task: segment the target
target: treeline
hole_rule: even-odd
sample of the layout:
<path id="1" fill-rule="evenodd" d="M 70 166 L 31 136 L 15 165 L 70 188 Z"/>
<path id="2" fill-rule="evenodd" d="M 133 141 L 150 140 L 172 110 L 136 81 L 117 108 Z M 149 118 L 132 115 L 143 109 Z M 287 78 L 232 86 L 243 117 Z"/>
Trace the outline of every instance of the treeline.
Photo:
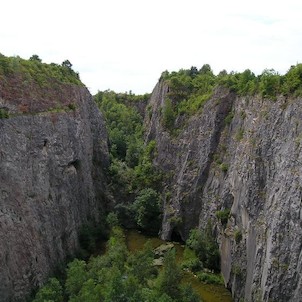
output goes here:
<path id="1" fill-rule="evenodd" d="M 302 63 L 291 67 L 285 75 L 281 75 L 272 69 L 265 69 L 262 74 L 256 76 L 252 71 L 248 69 L 243 72 L 239 73 L 234 72 L 228 73 L 224 70 L 215 76 L 209 64 L 205 64 L 198 70 L 195 66 L 190 69 L 182 69 L 177 72 L 163 72 L 161 78 L 167 83 L 169 88 L 168 97 L 165 102 L 163 114 L 163 123 L 166 128 L 173 128 L 175 118 L 181 114 L 192 115 L 201 111 L 205 102 L 211 98 L 216 87 L 221 86 L 226 87 L 242 96 L 251 95 L 259 95 L 263 98 L 275 101 L 278 95 L 291 96 L 302 96 Z"/>
<path id="2" fill-rule="evenodd" d="M 35 55 L 31 56 L 28 60 L 23 59 L 18 56 L 14 57 L 7 57 L 1 54 L 0 55 L 0 78 L 5 75 L 6 77 L 13 76 L 17 77 L 21 76 L 23 81 L 34 81 L 42 87 L 48 86 L 51 84 L 51 80 L 56 80 L 56 81 L 68 84 L 72 84 L 80 86 L 84 86 L 79 77 L 79 74 L 72 69 L 72 65 L 69 60 L 65 60 L 61 65 L 53 63 L 49 64 L 43 63 L 39 56 Z"/>
<path id="3" fill-rule="evenodd" d="M 158 270 L 154 263 L 155 256 L 150 244 L 146 244 L 144 250 L 131 254 L 127 249 L 123 232 L 118 226 L 113 226 L 110 239 L 107 244 L 107 250 L 106 254 L 100 256 L 92 257 L 87 261 L 76 259 L 68 264 L 66 272 L 66 278 L 60 282 L 57 278 L 52 278 L 39 290 L 33 302 L 43 302 L 47 301 L 60 302 L 66 301 L 73 302 L 97 302 L 101 301 L 108 302 L 139 302 L 143 301 L 148 302 L 196 302 L 200 301 L 198 295 L 194 293 L 190 286 L 185 286 L 181 284 L 182 272 L 179 266 L 176 264 L 174 251 L 167 252 L 164 259 L 164 264 L 162 269 Z"/>

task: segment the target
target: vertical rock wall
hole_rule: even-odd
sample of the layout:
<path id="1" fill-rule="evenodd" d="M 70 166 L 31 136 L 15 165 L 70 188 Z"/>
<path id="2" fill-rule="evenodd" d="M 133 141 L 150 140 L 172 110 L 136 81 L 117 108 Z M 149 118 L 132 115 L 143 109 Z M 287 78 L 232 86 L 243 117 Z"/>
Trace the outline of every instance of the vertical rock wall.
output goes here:
<path id="1" fill-rule="evenodd" d="M 286 99 L 281 97 L 274 102 L 256 97 L 239 97 L 225 89 L 217 89 L 212 98 L 205 105 L 201 114 L 192 117 L 183 124 L 177 136 L 172 135 L 161 126 L 161 109 L 170 89 L 161 80 L 154 90 L 150 100 L 151 112 L 146 118 L 147 140 L 156 139 L 158 155 L 155 161 L 169 176 L 166 181 L 165 191 L 166 195 L 164 217 L 161 236 L 166 240 L 178 234 L 183 240 L 187 238 L 190 229 L 195 227 L 204 228 L 209 219 L 213 222 L 220 246 L 222 261 L 222 271 L 226 284 L 231 290 L 236 301 L 299 301 L 302 296 L 302 256 L 302 212 L 301 208 L 302 182 L 302 98 Z M 231 214 L 227 224 L 223 226 L 216 216 L 216 212 L 223 209 L 230 209 Z M 228 122 L 224 119 L 231 116 Z M 175 121 L 176 128 L 179 120 Z"/>
<path id="2" fill-rule="evenodd" d="M 107 136 L 103 119 L 86 88 L 75 87 L 66 89 L 62 86 L 58 93 L 61 97 L 48 102 L 36 100 L 34 103 L 30 97 L 22 100 L 22 95 L 12 95 L 8 98 L 0 97 L 0 107 L 9 110 L 11 117 L 7 119 L 0 119 L 0 275 L 0 301 L 24 301 L 31 290 L 42 283 L 68 257 L 74 255 L 78 248 L 78 232 L 82 225 L 88 222 L 98 221 L 106 207 L 104 170 L 108 165 Z M 33 102 L 36 106 L 30 106 Z"/>

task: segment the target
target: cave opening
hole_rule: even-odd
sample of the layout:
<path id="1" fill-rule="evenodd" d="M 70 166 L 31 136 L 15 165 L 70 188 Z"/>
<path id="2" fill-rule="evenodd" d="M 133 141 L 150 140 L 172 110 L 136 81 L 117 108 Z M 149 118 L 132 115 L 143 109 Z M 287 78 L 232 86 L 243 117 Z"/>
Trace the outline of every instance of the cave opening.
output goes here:
<path id="1" fill-rule="evenodd" d="M 183 245 L 184 241 L 180 233 L 175 227 L 172 231 L 171 235 L 170 239 L 171 237 L 171 241 L 176 242 L 182 243 Z"/>

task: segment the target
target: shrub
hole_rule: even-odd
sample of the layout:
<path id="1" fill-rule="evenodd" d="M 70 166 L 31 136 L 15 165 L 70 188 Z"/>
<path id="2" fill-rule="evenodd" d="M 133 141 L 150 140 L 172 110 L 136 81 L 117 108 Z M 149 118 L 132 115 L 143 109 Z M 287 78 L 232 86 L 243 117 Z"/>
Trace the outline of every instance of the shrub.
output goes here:
<path id="1" fill-rule="evenodd" d="M 205 230 L 201 230 L 195 229 L 191 230 L 188 240 L 186 242 L 187 246 L 194 250 L 198 258 L 203 264 L 207 268 L 216 272 L 220 272 L 220 259 L 219 248 L 212 231 L 212 226 L 209 221 Z"/>
<path id="2" fill-rule="evenodd" d="M 160 225 L 160 216 L 161 212 L 160 203 L 159 197 L 156 191 L 150 188 L 142 189 L 139 194 L 136 198 L 132 206 L 134 213 L 136 222 L 138 226 L 148 232 L 153 233 L 157 233 L 159 229 Z"/>
<path id="3" fill-rule="evenodd" d="M 232 111 L 231 110 L 225 118 L 224 121 L 226 125 L 230 125 L 232 121 L 234 116 L 234 112 Z"/>
<path id="4" fill-rule="evenodd" d="M 9 114 L 7 110 L 2 108 L 0 108 L 0 119 L 2 119 L 9 118 Z"/>
<path id="5" fill-rule="evenodd" d="M 222 163 L 220 166 L 221 170 L 225 173 L 227 172 L 229 167 L 227 163 Z"/>
<path id="6" fill-rule="evenodd" d="M 210 274 L 212 273 L 200 272 L 202 273 L 198 273 L 197 276 L 200 281 L 209 284 L 224 284 L 222 276 L 220 275 Z"/>
<path id="7" fill-rule="evenodd" d="M 175 117 L 176 115 L 174 110 L 173 105 L 170 99 L 166 99 L 164 105 L 162 113 L 162 117 L 163 125 L 167 130 L 172 130 L 173 125 L 174 127 Z"/>
<path id="8" fill-rule="evenodd" d="M 110 212 L 107 216 L 106 221 L 109 227 L 111 228 L 115 227 L 119 225 L 119 222 L 117 214 L 113 212 Z"/>
<path id="9" fill-rule="evenodd" d="M 181 264 L 181 268 L 183 269 L 187 269 L 195 273 L 202 270 L 203 269 L 203 265 L 201 261 L 196 257 L 194 258 L 188 259 L 183 261 Z"/>
<path id="10" fill-rule="evenodd" d="M 230 209 L 227 208 L 216 212 L 216 216 L 220 221 L 223 226 L 226 226 L 230 213 Z"/>
<path id="11" fill-rule="evenodd" d="M 55 278 L 50 278 L 46 284 L 42 287 L 41 287 L 37 293 L 33 302 L 43 302 L 48 301 L 59 302 L 63 302 L 63 289 L 59 281 Z"/>
<path id="12" fill-rule="evenodd" d="M 105 230 L 101 227 L 103 226 L 96 226 L 92 224 L 86 224 L 81 227 L 78 237 L 79 237 L 79 242 L 82 249 L 90 253 L 94 251 L 95 250 L 97 241 L 105 237 L 106 237 Z"/>
<path id="13" fill-rule="evenodd" d="M 236 141 L 239 141 L 243 139 L 244 131 L 241 127 L 237 132 L 235 138 Z"/>
<path id="14" fill-rule="evenodd" d="M 69 105 L 68 103 L 68 108 L 73 111 L 77 110 L 76 109 L 76 105 L 74 103 L 70 103 Z"/>
<path id="15" fill-rule="evenodd" d="M 243 235 L 242 237 L 242 232 L 240 230 L 236 230 L 234 234 L 234 238 L 236 243 L 239 244 L 242 239 Z"/>
<path id="16" fill-rule="evenodd" d="M 231 269 L 231 270 L 233 274 L 238 276 L 241 275 L 242 272 L 240 266 L 237 265 L 233 265 Z"/>

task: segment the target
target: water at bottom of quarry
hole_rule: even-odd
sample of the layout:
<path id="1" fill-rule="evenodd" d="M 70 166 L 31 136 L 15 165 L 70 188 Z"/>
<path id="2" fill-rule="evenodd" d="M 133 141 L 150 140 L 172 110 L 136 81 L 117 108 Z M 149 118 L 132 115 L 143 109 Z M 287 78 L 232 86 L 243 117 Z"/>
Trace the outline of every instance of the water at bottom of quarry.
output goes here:
<path id="1" fill-rule="evenodd" d="M 187 284 L 191 284 L 193 288 L 200 296 L 204 302 L 232 302 L 231 293 L 222 285 L 218 285 L 206 284 L 198 280 L 193 274 L 189 272 L 185 272 L 183 278 L 183 282 Z M 149 240 L 154 248 L 155 248 L 167 242 L 155 237 L 149 237 L 142 234 L 135 230 L 128 230 L 125 232 L 126 236 L 126 240 L 129 251 L 133 252 L 139 250 L 143 249 L 144 244 Z M 173 242 L 176 250 L 176 259 L 179 264 L 182 261 L 184 246 L 176 242 Z"/>

